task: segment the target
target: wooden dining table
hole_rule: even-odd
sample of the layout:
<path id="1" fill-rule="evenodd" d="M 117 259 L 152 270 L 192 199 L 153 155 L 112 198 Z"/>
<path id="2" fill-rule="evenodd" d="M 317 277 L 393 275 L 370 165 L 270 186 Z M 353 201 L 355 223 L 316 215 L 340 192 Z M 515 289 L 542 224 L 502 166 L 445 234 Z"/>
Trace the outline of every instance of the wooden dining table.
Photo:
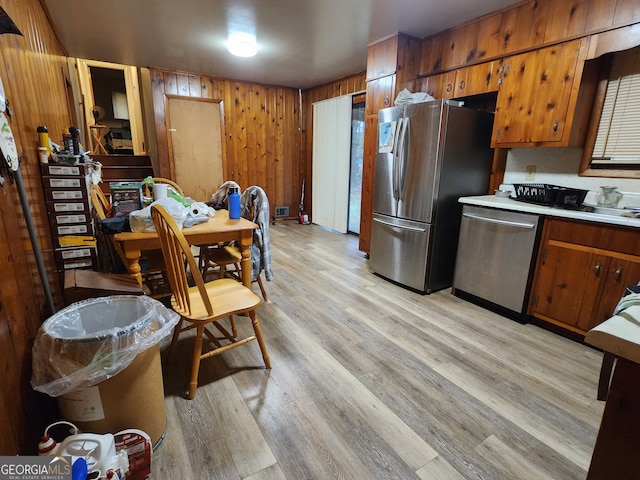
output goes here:
<path id="1" fill-rule="evenodd" d="M 251 221 L 243 218 L 237 219 L 229 219 L 228 211 L 223 209 L 215 211 L 215 216 L 204 222 L 181 230 L 190 245 L 208 245 L 223 242 L 237 241 L 241 252 L 241 258 L 242 280 L 244 285 L 250 288 L 251 284 L 251 265 L 250 248 L 252 244 L 253 231 L 258 226 Z M 127 263 L 126 267 L 128 272 L 142 285 L 141 267 L 139 262 L 143 251 L 148 250 L 153 250 L 161 248 L 157 233 L 122 232 L 114 235 L 114 240 L 120 243 Z"/>

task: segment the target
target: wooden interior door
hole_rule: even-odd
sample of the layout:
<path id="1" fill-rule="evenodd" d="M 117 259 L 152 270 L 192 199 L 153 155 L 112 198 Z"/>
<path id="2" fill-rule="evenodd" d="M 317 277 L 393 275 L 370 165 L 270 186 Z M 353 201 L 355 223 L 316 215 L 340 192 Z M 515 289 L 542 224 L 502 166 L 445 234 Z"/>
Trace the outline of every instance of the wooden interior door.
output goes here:
<path id="1" fill-rule="evenodd" d="M 212 195 L 224 181 L 222 161 L 223 155 L 222 144 L 222 102 L 214 100 L 168 96 L 166 112 L 169 145 L 170 163 L 172 170 L 172 177 L 184 191 L 185 195 L 199 201 L 208 201 Z"/>

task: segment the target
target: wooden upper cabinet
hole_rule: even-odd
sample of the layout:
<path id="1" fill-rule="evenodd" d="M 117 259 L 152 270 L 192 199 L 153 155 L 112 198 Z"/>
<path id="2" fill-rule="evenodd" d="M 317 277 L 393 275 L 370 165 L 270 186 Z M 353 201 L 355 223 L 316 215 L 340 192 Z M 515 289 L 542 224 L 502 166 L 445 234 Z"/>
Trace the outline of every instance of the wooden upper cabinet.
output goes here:
<path id="1" fill-rule="evenodd" d="M 579 97 L 581 98 L 581 108 L 588 102 L 587 98 L 593 95 L 593 90 L 589 84 L 581 93 L 581 83 L 588 43 L 588 39 L 581 39 L 506 58 L 503 67 L 502 81 L 498 95 L 492 142 L 493 147 L 531 146 L 535 145 L 554 146 L 582 146 L 588 118 L 581 114 L 577 120 L 575 116 Z"/>
<path id="2" fill-rule="evenodd" d="M 494 62 L 487 62 L 480 64 L 462 68 L 456 71 L 453 98 L 458 98 L 486 93 L 499 91 L 500 68 L 502 61 L 496 61 Z"/>
<path id="3" fill-rule="evenodd" d="M 568 38 L 579 36 L 585 33 L 586 24 L 589 11 L 590 3 L 598 3 L 597 1 L 589 0 L 541 0 L 547 12 L 548 19 L 545 30 L 544 43 L 554 42 Z"/>
<path id="4" fill-rule="evenodd" d="M 452 99 L 498 91 L 500 74 L 499 69 L 502 61 L 497 61 L 493 62 L 488 62 L 443 73 L 421 78 L 416 82 L 416 86 L 419 91 L 425 92 L 438 99 Z"/>
<path id="5" fill-rule="evenodd" d="M 400 80 L 405 81 L 417 77 L 420 61 L 420 39 L 403 34 L 399 34 L 382 40 L 368 46 L 367 67 L 366 80 L 368 81 L 390 75 L 397 74 Z"/>
<path id="6" fill-rule="evenodd" d="M 629 25 L 640 21 L 640 3 L 636 0 L 539 0 L 540 8 L 546 12 L 547 19 L 544 35 L 544 43 L 559 41 L 622 26 Z"/>
<path id="7" fill-rule="evenodd" d="M 446 31 L 442 40 L 442 50 L 441 69 L 446 70 L 463 66 L 473 62 L 477 60 L 477 47 L 479 26 L 479 22 L 474 22 Z"/>
<path id="8" fill-rule="evenodd" d="M 451 99 L 455 90 L 455 71 L 425 77 L 421 79 L 420 87 L 420 91 L 425 92 L 437 99 Z"/>
<path id="9" fill-rule="evenodd" d="M 367 81 L 365 112 L 367 115 L 376 114 L 379 109 L 389 107 L 393 105 L 396 82 L 396 75 L 389 75 L 375 80 Z"/>
<path id="10" fill-rule="evenodd" d="M 396 73 L 398 59 L 397 55 L 398 47 L 398 36 L 394 36 L 378 42 L 369 46 L 367 52 L 367 61 L 366 80 L 368 81 Z"/>
<path id="11" fill-rule="evenodd" d="M 441 64 L 443 51 L 442 46 L 444 38 L 445 37 L 441 34 L 424 39 L 421 43 L 420 52 L 419 75 L 427 75 L 431 73 L 438 72 L 442 70 Z"/>

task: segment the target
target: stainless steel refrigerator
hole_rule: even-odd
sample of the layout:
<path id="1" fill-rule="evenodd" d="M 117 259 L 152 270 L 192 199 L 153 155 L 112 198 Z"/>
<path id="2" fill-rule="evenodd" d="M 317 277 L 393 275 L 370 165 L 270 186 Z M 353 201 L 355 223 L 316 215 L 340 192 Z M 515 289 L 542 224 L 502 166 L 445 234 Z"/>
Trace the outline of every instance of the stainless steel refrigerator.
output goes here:
<path id="1" fill-rule="evenodd" d="M 451 286 L 462 207 L 458 202 L 458 197 L 487 194 L 493 154 L 490 144 L 493 114 L 463 107 L 458 102 L 439 100 L 379 110 L 378 116 L 378 136 L 373 195 L 373 216 L 370 251 L 370 269 L 379 275 L 421 293 L 428 293 Z"/>

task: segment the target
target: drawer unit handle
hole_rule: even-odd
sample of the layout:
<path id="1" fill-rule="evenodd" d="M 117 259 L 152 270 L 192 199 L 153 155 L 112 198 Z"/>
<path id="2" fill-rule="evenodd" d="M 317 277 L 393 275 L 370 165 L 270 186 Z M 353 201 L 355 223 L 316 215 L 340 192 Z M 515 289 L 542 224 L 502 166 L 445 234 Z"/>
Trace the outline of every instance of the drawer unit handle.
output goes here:
<path id="1" fill-rule="evenodd" d="M 615 275 L 614 280 L 616 284 L 620 283 L 621 279 L 622 269 L 622 267 L 618 267 L 615 272 Z"/>

